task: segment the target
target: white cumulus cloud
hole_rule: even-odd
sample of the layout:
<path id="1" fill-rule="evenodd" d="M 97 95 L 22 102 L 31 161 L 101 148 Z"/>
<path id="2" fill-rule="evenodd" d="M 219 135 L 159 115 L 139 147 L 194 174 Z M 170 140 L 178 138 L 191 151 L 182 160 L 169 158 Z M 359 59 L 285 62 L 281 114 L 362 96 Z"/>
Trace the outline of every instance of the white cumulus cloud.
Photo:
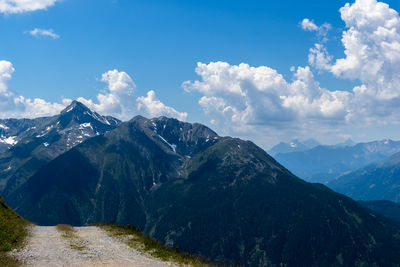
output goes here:
<path id="1" fill-rule="evenodd" d="M 395 123 L 399 121 L 398 116 L 400 112 L 398 107 L 400 103 L 400 74 L 397 70 L 400 66 L 400 16 L 395 10 L 390 8 L 388 4 L 374 0 L 357 0 L 352 4 L 347 4 L 340 9 L 341 16 L 347 27 L 342 36 L 345 57 L 334 60 L 323 44 L 318 44 L 310 50 L 309 59 L 310 64 L 318 69 L 327 70 L 337 77 L 359 81 L 361 83 L 353 89 L 354 99 L 354 104 L 359 111 L 359 115 L 364 114 L 365 119 L 372 121 L 377 120 Z"/>
<path id="2" fill-rule="evenodd" d="M 134 92 L 136 88 L 135 84 L 129 75 L 125 72 L 121 72 L 117 70 L 110 70 L 102 75 L 101 81 L 106 83 L 107 87 L 106 92 L 100 93 L 97 96 L 97 103 L 90 99 L 87 99 L 80 97 L 77 100 L 85 104 L 89 107 L 95 110 L 100 113 L 115 116 L 124 119 L 130 119 L 136 111 L 136 97 L 134 96 Z"/>
<path id="3" fill-rule="evenodd" d="M 308 61 L 310 65 L 316 67 L 317 69 L 324 70 L 330 70 L 331 68 L 331 62 L 333 58 L 328 52 L 326 48 L 323 44 L 319 43 L 316 43 L 314 47 L 309 49 Z"/>
<path id="4" fill-rule="evenodd" d="M 228 129 L 227 132 L 274 132 L 280 134 L 286 131 L 302 132 L 311 136 L 319 132 L 340 134 L 340 130 L 383 124 L 400 124 L 400 118 L 400 47 L 400 15 L 385 3 L 374 0 L 357 0 L 352 4 L 347 4 L 340 9 L 341 17 L 346 25 L 342 38 L 345 57 L 336 59 L 329 53 L 325 45 L 325 37 L 311 48 L 308 59 L 310 65 L 316 69 L 331 72 L 334 76 L 360 82 L 356 87 L 332 91 L 322 88 L 315 78 L 310 67 L 292 68 L 293 76 L 290 80 L 286 79 L 277 71 L 267 66 L 253 67 L 247 64 L 231 65 L 225 62 L 212 62 L 208 64 L 199 63 L 195 71 L 201 78 L 196 81 L 188 81 L 182 84 L 186 91 L 196 91 L 202 94 L 199 104 L 210 118 L 210 122 Z M 329 24 L 317 25 L 310 19 L 304 19 L 300 24 L 303 30 L 315 32 L 322 38 L 330 28 Z"/>
<path id="5" fill-rule="evenodd" d="M 107 86 L 106 92 L 97 94 L 97 103 L 93 100 L 80 97 L 77 100 L 100 113 L 114 116 L 126 120 L 130 119 L 137 114 L 141 114 L 148 117 L 165 116 L 177 118 L 185 121 L 187 117 L 187 113 L 177 111 L 171 107 L 167 106 L 158 99 L 154 91 L 148 91 L 147 96 L 137 97 L 135 95 L 136 85 L 130 76 L 126 72 L 115 70 L 110 70 L 102 75 L 101 81 L 105 82 Z"/>
<path id="6" fill-rule="evenodd" d="M 137 107 L 139 112 L 144 115 L 150 117 L 155 117 L 163 115 L 164 116 L 176 118 L 180 120 L 185 121 L 187 118 L 188 114 L 185 112 L 179 112 L 173 108 L 168 106 L 167 106 L 158 99 L 155 92 L 152 90 L 147 93 L 147 96 L 138 97 L 137 100 L 138 105 Z"/>
<path id="7" fill-rule="evenodd" d="M 139 97 L 134 96 L 136 86 L 131 77 L 125 72 L 114 70 L 110 70 L 102 75 L 101 81 L 107 84 L 106 90 L 98 94 L 95 100 L 78 97 L 77 100 L 85 104 L 90 108 L 102 114 L 114 116 L 126 121 L 136 115 L 141 114 L 148 117 L 165 116 L 177 118 L 181 120 L 186 120 L 188 114 L 184 112 L 179 112 L 161 102 L 157 97 L 154 91 L 148 91 L 147 96 Z M 0 118 L 35 118 L 45 116 L 49 116 L 57 114 L 69 104 L 71 103 L 72 99 L 63 99 L 60 104 L 56 102 L 52 103 L 39 98 L 32 99 L 19 95 L 9 88 L 8 83 L 11 78 L 15 70 L 11 62 L 2 60 L 0 63 Z"/>
<path id="8" fill-rule="evenodd" d="M 331 70 L 336 76 L 352 79 L 358 79 L 364 83 L 371 83 L 382 88 L 375 88 L 381 90 L 381 97 L 391 97 L 400 93 L 400 89 L 398 86 L 400 79 L 400 74 L 396 71 L 400 64 L 400 19 L 399 14 L 385 3 L 374 0 L 357 0 L 353 5 L 347 4 L 340 10 L 342 18 L 346 24 L 347 30 L 343 32 L 342 41 L 345 48 L 345 58 L 337 59 L 335 63 L 332 65 Z"/>
<path id="9" fill-rule="evenodd" d="M 300 24 L 303 30 L 310 31 L 317 31 L 319 28 L 313 21 L 307 18 L 305 18 L 305 20 L 304 18 Z"/>
<path id="10" fill-rule="evenodd" d="M 34 118 L 44 116 L 52 115 L 61 111 L 72 100 L 66 99 L 62 103 L 51 103 L 39 98 L 32 99 L 26 98 L 16 93 L 9 88 L 8 83 L 12 76 L 15 70 L 11 62 L 2 60 L 0 64 L 0 117 L 3 118 L 17 117 Z"/>
<path id="11" fill-rule="evenodd" d="M 322 24 L 321 26 L 317 26 L 314 22 L 314 21 L 307 18 L 304 18 L 300 23 L 301 28 L 306 31 L 315 32 L 317 32 L 318 37 L 321 38 L 322 41 L 326 43 L 327 39 L 326 37 L 329 31 L 332 27 L 330 24 L 326 23 Z"/>
<path id="12" fill-rule="evenodd" d="M 56 0 L 0 0 L 0 13 L 6 14 L 10 14 L 28 12 L 39 10 L 47 9 L 47 8 L 52 6 L 58 1 Z"/>
<path id="13" fill-rule="evenodd" d="M 33 36 L 38 38 L 42 37 L 46 37 L 54 39 L 57 39 L 61 37 L 59 35 L 55 33 L 53 29 L 45 29 L 35 28 L 35 29 L 25 32 Z"/>
<path id="14" fill-rule="evenodd" d="M 254 67 L 247 64 L 231 65 L 225 62 L 212 62 L 208 64 L 198 63 L 196 71 L 202 80 L 184 82 L 183 87 L 187 92 L 197 91 L 204 95 L 198 101 L 204 111 L 212 118 L 212 122 L 227 127 L 226 131 L 233 130 L 238 132 L 243 131 L 250 131 L 264 127 L 277 128 L 300 127 L 312 123 L 316 120 L 328 123 L 334 123 L 346 121 L 350 118 L 351 112 L 347 108 L 351 98 L 351 93 L 339 91 L 332 92 L 320 87 L 309 67 L 299 67 L 294 74 L 294 81 L 288 81 L 275 70 L 266 66 Z"/>

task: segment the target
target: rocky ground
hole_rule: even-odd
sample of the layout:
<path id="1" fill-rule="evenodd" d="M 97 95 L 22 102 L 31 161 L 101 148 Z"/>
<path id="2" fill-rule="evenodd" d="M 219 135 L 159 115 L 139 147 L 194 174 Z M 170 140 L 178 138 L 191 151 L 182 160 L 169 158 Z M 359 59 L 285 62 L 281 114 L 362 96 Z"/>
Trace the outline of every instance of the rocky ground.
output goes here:
<path id="1" fill-rule="evenodd" d="M 27 266 L 111 266 L 147 266 L 152 267 L 173 266 L 173 264 L 162 262 L 158 260 L 129 247 L 115 237 L 111 237 L 104 231 L 97 227 L 76 227 L 75 230 L 74 238 L 68 238 L 64 237 L 62 232 L 59 231 L 54 227 L 33 226 L 30 230 L 30 235 L 24 248 L 12 251 L 11 254 Z"/>

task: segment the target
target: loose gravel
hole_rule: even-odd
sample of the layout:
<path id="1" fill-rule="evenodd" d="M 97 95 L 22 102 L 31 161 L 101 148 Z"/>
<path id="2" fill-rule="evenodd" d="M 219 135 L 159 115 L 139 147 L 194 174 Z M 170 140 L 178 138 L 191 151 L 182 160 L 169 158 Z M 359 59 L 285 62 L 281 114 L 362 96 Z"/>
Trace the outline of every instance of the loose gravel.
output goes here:
<path id="1" fill-rule="evenodd" d="M 171 263 L 166 263 L 158 260 L 129 247 L 118 239 L 110 236 L 103 230 L 97 227 L 75 227 L 76 233 L 76 242 L 82 245 L 82 249 L 75 249 L 71 248 L 69 238 L 63 238 L 60 232 L 54 227 L 33 226 L 30 230 L 30 236 L 27 241 L 27 244 L 24 248 L 12 251 L 10 254 L 18 259 L 26 266 L 50 266 L 54 267 L 63 266 L 108 266 L 112 267 L 129 266 L 159 267 L 170 266 L 176 266 Z"/>

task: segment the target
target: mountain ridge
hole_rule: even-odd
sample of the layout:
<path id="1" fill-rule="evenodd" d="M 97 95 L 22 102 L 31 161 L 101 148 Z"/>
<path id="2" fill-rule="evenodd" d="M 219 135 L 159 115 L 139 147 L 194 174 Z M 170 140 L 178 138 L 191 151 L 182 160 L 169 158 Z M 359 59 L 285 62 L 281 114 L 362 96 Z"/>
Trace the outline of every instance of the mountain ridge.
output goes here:
<path id="1" fill-rule="evenodd" d="M 358 200 L 387 200 L 399 203 L 400 201 L 400 182 L 398 178 L 400 174 L 400 153 L 397 153 L 381 161 L 374 163 L 367 166 L 340 176 L 326 185 L 337 191 Z"/>
<path id="2" fill-rule="evenodd" d="M 357 144 L 350 146 L 318 146 L 309 150 L 281 154 L 277 154 L 275 157 L 281 164 L 285 166 L 296 175 L 307 181 L 312 182 L 327 183 L 333 180 L 337 177 L 347 172 L 356 170 L 375 162 L 380 161 L 390 156 L 395 153 L 400 152 L 400 141 L 395 141 L 388 139 Z"/>
<path id="3" fill-rule="evenodd" d="M 361 205 L 380 215 L 385 217 L 400 225 L 400 204 L 391 201 L 385 200 L 376 200 L 374 201 L 358 201 Z"/>
<path id="4" fill-rule="evenodd" d="M 115 118 L 102 116 L 92 111 L 81 103 L 77 101 L 74 101 L 57 115 L 50 117 L 46 117 L 34 120 L 40 122 L 26 129 L 19 134 L 17 143 L 16 143 L 0 154 L 0 186 L 0 193 L 4 196 L 7 202 L 8 195 L 14 191 L 39 169 L 53 159 L 86 139 L 113 129 L 121 122 Z"/>
<path id="5" fill-rule="evenodd" d="M 163 117 L 150 119 L 139 116 L 104 134 L 90 138 L 54 159 L 40 170 L 26 183 L 10 196 L 10 204 L 27 218 L 40 224 L 70 223 L 76 226 L 93 222 L 110 222 L 124 224 L 134 224 L 146 233 L 167 245 L 180 248 L 220 262 L 234 262 L 245 265 L 290 266 L 352 265 L 358 263 L 385 265 L 400 262 L 400 240 L 396 237 L 400 231 L 397 227 L 373 215 L 351 199 L 336 193 L 322 185 L 308 183 L 296 177 L 263 150 L 251 142 L 229 137 L 221 137 L 206 126 L 181 122 Z"/>
<path id="6" fill-rule="evenodd" d="M 269 150 L 267 152 L 273 156 L 283 153 L 298 152 L 308 150 L 320 145 L 320 143 L 314 139 L 310 139 L 302 141 L 298 140 L 299 139 L 295 139 L 288 143 L 282 142 L 274 146 Z"/>

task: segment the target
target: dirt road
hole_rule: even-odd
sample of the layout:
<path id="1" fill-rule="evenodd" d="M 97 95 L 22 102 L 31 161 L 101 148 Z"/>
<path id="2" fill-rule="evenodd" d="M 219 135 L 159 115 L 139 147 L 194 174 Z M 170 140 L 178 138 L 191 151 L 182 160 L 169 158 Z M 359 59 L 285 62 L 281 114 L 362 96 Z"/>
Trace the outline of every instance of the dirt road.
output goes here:
<path id="1" fill-rule="evenodd" d="M 27 245 L 23 249 L 15 250 L 10 253 L 27 266 L 86 266 L 151 266 L 153 267 L 174 266 L 173 264 L 162 262 L 129 247 L 118 239 L 111 237 L 104 231 L 97 227 L 76 227 L 74 242 L 75 246 L 71 246 L 71 240 L 62 236 L 62 233 L 57 230 L 56 227 L 47 227 L 35 226 L 31 228 L 31 234 L 27 241 Z"/>

